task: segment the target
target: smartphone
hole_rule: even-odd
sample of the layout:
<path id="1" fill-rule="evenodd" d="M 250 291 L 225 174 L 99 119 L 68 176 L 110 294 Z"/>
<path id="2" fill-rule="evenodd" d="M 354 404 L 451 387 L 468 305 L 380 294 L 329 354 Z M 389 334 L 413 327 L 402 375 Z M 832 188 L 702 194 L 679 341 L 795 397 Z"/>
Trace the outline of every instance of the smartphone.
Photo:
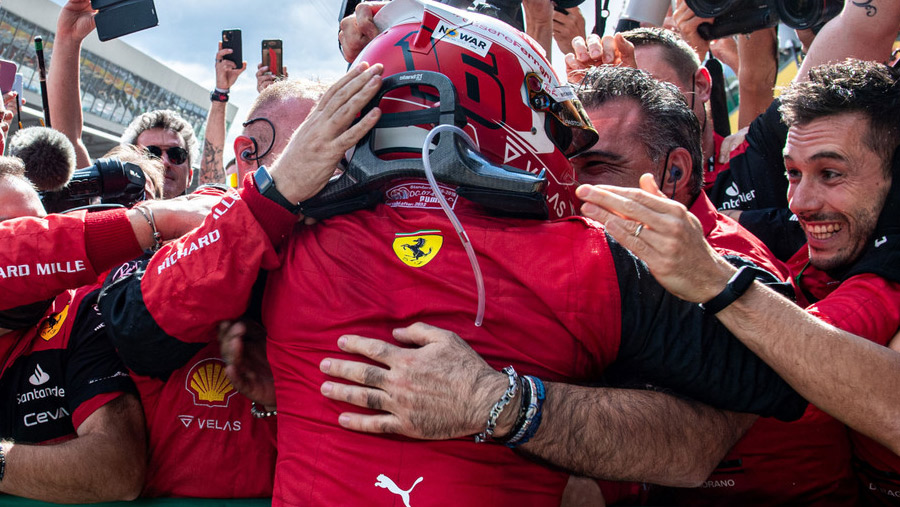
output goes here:
<path id="1" fill-rule="evenodd" d="M 122 0 L 118 1 L 108 0 L 92 0 L 92 7 L 99 10 L 94 19 L 96 24 L 98 36 L 101 41 L 107 41 L 148 28 L 158 26 L 158 18 L 153 0 Z"/>
<path id="2" fill-rule="evenodd" d="M 23 92 L 23 74 L 19 73 L 15 75 L 14 84 L 13 82 L 12 91 L 15 91 L 17 93 L 19 104 L 24 97 Z"/>
<path id="3" fill-rule="evenodd" d="M 13 88 L 18 66 L 15 62 L 4 60 L 0 60 L 0 91 L 4 94 L 12 90 Z"/>
<path id="4" fill-rule="evenodd" d="M 233 49 L 232 53 L 224 56 L 224 59 L 231 61 L 235 64 L 236 68 L 241 68 L 243 63 L 242 50 L 242 35 L 240 29 L 230 29 L 222 31 L 222 49 Z"/>
<path id="5" fill-rule="evenodd" d="M 270 72 L 279 77 L 284 77 L 283 65 L 282 40 L 275 39 L 277 40 L 262 40 L 262 64 L 268 67 Z"/>

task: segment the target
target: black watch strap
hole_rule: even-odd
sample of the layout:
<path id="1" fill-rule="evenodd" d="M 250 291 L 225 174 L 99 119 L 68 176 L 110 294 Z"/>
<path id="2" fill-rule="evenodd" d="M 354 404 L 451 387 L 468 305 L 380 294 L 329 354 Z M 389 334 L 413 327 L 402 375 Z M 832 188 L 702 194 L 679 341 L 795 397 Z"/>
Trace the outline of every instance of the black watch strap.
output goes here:
<path id="1" fill-rule="evenodd" d="M 278 190 L 275 185 L 274 181 L 265 166 L 260 166 L 254 174 L 254 180 L 261 195 L 281 206 L 295 215 L 300 212 L 301 208 L 298 204 L 293 204 L 284 197 Z"/>
<path id="2" fill-rule="evenodd" d="M 228 102 L 229 98 L 229 94 L 226 92 L 221 92 L 217 90 L 213 90 L 210 95 L 210 100 L 216 102 Z"/>
<path id="3" fill-rule="evenodd" d="M 756 277 L 755 269 L 750 266 L 743 266 L 731 277 L 722 292 L 707 302 L 700 305 L 705 312 L 714 314 L 720 312 L 739 298 L 749 289 Z"/>

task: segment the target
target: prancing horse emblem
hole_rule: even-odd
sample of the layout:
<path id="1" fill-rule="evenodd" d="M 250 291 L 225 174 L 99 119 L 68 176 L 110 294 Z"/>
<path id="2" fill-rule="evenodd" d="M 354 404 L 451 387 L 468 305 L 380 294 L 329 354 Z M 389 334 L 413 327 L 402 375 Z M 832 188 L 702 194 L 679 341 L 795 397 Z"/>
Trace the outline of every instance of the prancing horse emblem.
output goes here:
<path id="1" fill-rule="evenodd" d="M 425 238 L 417 238 L 413 244 L 405 244 L 401 245 L 403 249 L 408 249 L 412 253 L 414 260 L 418 260 L 426 255 L 431 253 L 433 249 L 430 249 L 426 252 L 422 250 L 422 247 L 425 246 L 426 241 Z"/>
<path id="2" fill-rule="evenodd" d="M 426 265 L 438 255 L 443 243 L 443 238 L 440 230 L 421 230 L 411 233 L 399 233 L 395 235 L 392 247 L 396 255 L 402 262 L 411 267 L 418 268 Z"/>
<path id="3" fill-rule="evenodd" d="M 384 488 L 394 494 L 401 496 L 404 503 L 405 507 L 411 507 L 409 498 L 411 492 L 423 479 L 423 477 L 419 477 L 408 490 L 402 490 L 396 485 L 392 479 L 383 474 L 379 474 L 377 478 L 378 482 L 374 483 L 376 487 Z"/>

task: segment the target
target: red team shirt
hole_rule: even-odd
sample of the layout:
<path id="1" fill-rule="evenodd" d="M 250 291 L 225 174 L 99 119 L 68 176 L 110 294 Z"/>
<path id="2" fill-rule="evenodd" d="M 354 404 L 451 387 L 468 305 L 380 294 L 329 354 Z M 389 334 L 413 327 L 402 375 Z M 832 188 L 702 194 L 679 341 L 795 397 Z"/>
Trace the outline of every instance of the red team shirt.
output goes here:
<path id="1" fill-rule="evenodd" d="M 795 276 L 799 275 L 799 285 L 808 302 L 814 301 L 807 309 L 810 313 L 839 328 L 885 346 L 891 341 L 900 326 L 900 284 L 888 281 L 873 274 L 856 275 L 842 282 L 835 280 L 808 264 L 808 249 L 803 248 L 789 260 L 788 264 Z M 870 504 L 896 505 L 900 496 L 900 457 L 871 439 L 851 430 L 850 435 L 853 446 L 856 470 L 864 500 Z"/>
<path id="2" fill-rule="evenodd" d="M 337 425 L 338 414 L 350 407 L 324 398 L 318 388 L 326 378 L 317 367 L 325 356 L 343 357 L 335 342 L 346 331 L 389 339 L 392 329 L 420 320 L 455 329 L 497 369 L 512 363 L 519 371 L 549 380 L 593 380 L 609 363 L 639 365 L 659 361 L 653 372 L 668 376 L 657 384 L 688 383 L 671 387 L 701 399 L 757 404 L 752 410 L 786 410 L 780 416 L 798 418 L 804 407 L 776 376 L 732 338 L 714 333 L 696 342 L 674 340 L 674 330 L 692 335 L 716 321 L 662 290 L 629 254 L 618 246 L 616 261 L 605 233 L 595 223 L 581 219 L 551 222 L 492 218 L 475 213 L 464 200 L 454 204 L 476 249 L 485 280 L 487 307 L 484 326 L 462 326 L 461 314 L 474 318 L 478 300 L 469 261 L 445 216 L 417 194 L 404 210 L 385 205 L 328 219 L 317 227 L 298 226 L 288 238 L 297 218 L 261 196 L 249 178 L 241 196 L 229 192 L 202 226 L 152 258 L 140 283 L 146 310 L 168 335 L 193 344 L 210 341 L 216 322 L 243 314 L 259 269 L 270 270 L 263 303 L 264 321 L 269 334 L 268 351 L 278 393 L 278 457 L 274 504 L 396 505 L 410 497 L 412 505 L 557 505 L 567 476 L 534 463 L 499 445 L 477 445 L 469 438 L 443 442 L 426 442 L 348 432 Z M 723 392 L 734 373 L 706 363 L 693 348 L 685 364 L 662 359 L 659 351 L 685 345 L 725 345 L 728 354 L 738 353 L 745 373 L 737 390 Z M 635 272 L 625 282 L 616 275 L 619 268 Z M 630 337 L 624 354 L 619 342 L 622 335 Z M 620 283 L 631 283 L 634 290 L 619 292 Z M 620 312 L 624 300 L 628 300 L 628 319 Z M 650 358 L 641 355 L 645 349 L 656 351 Z"/>

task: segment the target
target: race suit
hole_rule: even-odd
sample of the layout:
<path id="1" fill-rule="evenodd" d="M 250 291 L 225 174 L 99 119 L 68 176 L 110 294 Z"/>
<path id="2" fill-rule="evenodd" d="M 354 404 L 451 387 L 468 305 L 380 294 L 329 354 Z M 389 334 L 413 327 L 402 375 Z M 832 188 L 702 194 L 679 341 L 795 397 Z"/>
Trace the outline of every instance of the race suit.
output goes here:
<path id="1" fill-rule="evenodd" d="M 788 420 L 799 418 L 807 406 L 779 377 L 696 305 L 676 299 L 655 282 L 643 264 L 607 236 L 597 222 L 576 218 L 552 222 L 490 217 L 444 188 L 467 230 L 484 276 L 487 308 L 483 327 L 464 326 L 474 320 L 478 300 L 467 254 L 423 181 L 398 181 L 384 194 L 404 197 L 367 210 L 334 217 L 313 226 L 296 224 L 296 217 L 259 195 L 251 176 L 240 195 L 230 192 L 201 227 L 156 254 L 136 280 L 123 279 L 106 289 L 111 297 L 130 292 L 136 304 L 122 312 L 120 329 L 157 327 L 168 339 L 135 340 L 130 355 L 147 364 L 167 353 L 187 354 L 188 348 L 214 340 L 216 322 L 243 314 L 259 269 L 269 270 L 262 308 L 278 402 L 278 458 L 274 496 L 275 505 L 396 505 L 399 500 L 416 505 L 557 505 L 567 476 L 534 463 L 500 445 L 475 445 L 470 438 L 438 442 L 348 432 L 337 425 L 338 414 L 349 406 L 323 398 L 318 387 L 327 379 L 317 366 L 324 357 L 349 357 L 336 347 L 337 337 L 347 333 L 390 339 L 392 329 L 419 321 L 456 330 L 496 369 L 511 364 L 519 371 L 551 381 L 579 382 L 595 380 L 611 363 L 655 384 L 725 409 L 755 412 Z"/>
<path id="2" fill-rule="evenodd" d="M 803 248 L 787 263 L 798 283 L 809 313 L 838 328 L 870 340 L 886 347 L 900 327 L 900 284 L 889 281 L 875 274 L 865 273 L 850 277 L 842 282 L 809 264 L 808 249 Z M 874 505 L 898 505 L 900 497 L 900 457 L 868 437 L 851 430 L 850 434 L 853 450 L 854 465 L 864 503 Z"/>
<path id="3" fill-rule="evenodd" d="M 84 211 L 62 215 L 52 214 L 45 218 L 23 217 L 0 222 L 0 244 L 5 245 L 0 251 L 0 311 L 54 297 L 63 291 L 96 283 L 100 275 L 117 264 L 141 255 L 141 250 L 124 209 L 89 214 Z"/>
<path id="4" fill-rule="evenodd" d="M 8 333 L 0 337 L 0 350 L 3 360 L 0 376 L 0 393 L 5 401 L 5 409 L 0 417 L 0 438 L 26 443 L 41 444 L 58 443 L 76 437 L 76 430 L 88 417 L 105 404 L 127 393 L 136 394 L 136 390 L 123 365 L 106 336 L 103 322 L 95 305 L 97 291 L 95 286 L 64 292 L 57 297 L 41 321 L 32 328 Z"/>

